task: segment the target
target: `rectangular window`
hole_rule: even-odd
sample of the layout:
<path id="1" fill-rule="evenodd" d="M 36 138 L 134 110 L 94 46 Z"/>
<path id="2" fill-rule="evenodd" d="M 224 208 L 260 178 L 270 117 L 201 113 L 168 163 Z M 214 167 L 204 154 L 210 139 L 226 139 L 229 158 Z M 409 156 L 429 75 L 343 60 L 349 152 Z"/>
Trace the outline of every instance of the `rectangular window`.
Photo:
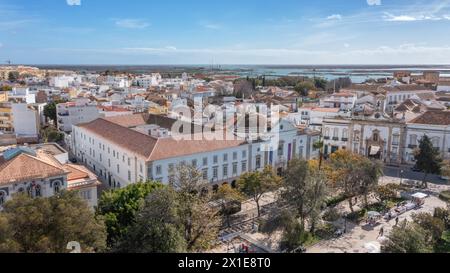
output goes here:
<path id="1" fill-rule="evenodd" d="M 216 164 L 218 163 L 218 157 L 216 154 L 213 158 L 213 163 Z"/>
<path id="2" fill-rule="evenodd" d="M 399 135 L 394 135 L 393 138 L 393 145 L 398 145 L 399 143 Z"/>
<path id="3" fill-rule="evenodd" d="M 205 157 L 203 159 L 203 166 L 207 166 L 208 164 L 208 159 L 209 158 Z"/>
<path id="4" fill-rule="evenodd" d="M 233 163 L 232 170 L 233 175 L 237 175 L 238 169 L 237 171 L 238 167 L 238 163 Z"/>
<path id="5" fill-rule="evenodd" d="M 223 176 L 226 177 L 228 176 L 228 165 L 223 165 Z"/>
<path id="6" fill-rule="evenodd" d="M 131 183 L 131 172 L 132 171 L 128 170 L 128 179 Z"/>
<path id="7" fill-rule="evenodd" d="M 192 161 L 192 165 L 195 169 L 197 166 L 197 160 L 195 159 L 193 160 Z"/>
<path id="8" fill-rule="evenodd" d="M 144 172 L 143 171 L 143 167 L 141 163 L 140 165 L 140 173 Z"/>
<path id="9" fill-rule="evenodd" d="M 213 179 L 217 179 L 218 177 L 218 167 L 214 167 L 213 170 Z"/>
<path id="10" fill-rule="evenodd" d="M 117 165 L 117 172 L 119 175 L 120 172 L 120 168 L 118 163 Z"/>
<path id="11" fill-rule="evenodd" d="M 233 160 L 237 160 L 237 152 L 233 152 Z"/>
<path id="12" fill-rule="evenodd" d="M 243 150 L 242 153 L 242 158 L 246 158 L 247 155 L 246 150 Z"/>
<path id="13" fill-rule="evenodd" d="M 206 168 L 205 169 L 204 168 L 202 172 L 203 178 L 204 180 L 208 180 L 208 169 Z"/>
<path id="14" fill-rule="evenodd" d="M 131 161 L 129 157 L 128 159 L 128 166 L 132 165 L 131 164 Z"/>
<path id="15" fill-rule="evenodd" d="M 243 173 L 247 171 L 247 161 L 242 161 L 242 165 L 241 168 L 242 166 L 242 171 Z"/>
<path id="16" fill-rule="evenodd" d="M 162 171 L 162 169 L 161 165 L 157 165 L 159 166 L 156 166 L 156 175 L 161 175 Z"/>
<path id="17" fill-rule="evenodd" d="M 281 142 L 279 145 L 278 150 L 278 156 L 282 156 L 284 153 L 284 143 Z"/>
<path id="18" fill-rule="evenodd" d="M 226 162 L 228 161 L 228 154 L 223 154 L 223 161 Z"/>
<path id="19" fill-rule="evenodd" d="M 255 165 L 256 169 L 260 169 L 261 167 L 261 156 L 257 156 L 256 159 L 256 167 Z"/>

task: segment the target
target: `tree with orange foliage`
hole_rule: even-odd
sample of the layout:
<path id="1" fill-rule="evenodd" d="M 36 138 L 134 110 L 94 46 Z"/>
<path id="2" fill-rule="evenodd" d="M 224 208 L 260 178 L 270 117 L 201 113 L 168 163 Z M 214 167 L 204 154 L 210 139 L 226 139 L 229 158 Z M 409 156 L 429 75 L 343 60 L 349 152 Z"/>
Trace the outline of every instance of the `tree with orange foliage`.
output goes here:
<path id="1" fill-rule="evenodd" d="M 352 196 L 363 195 L 366 207 L 368 205 L 367 196 L 377 185 L 382 173 L 382 166 L 380 162 L 371 160 L 361 155 L 353 153 L 347 150 L 338 150 L 330 156 L 329 166 L 328 170 L 329 174 L 328 176 L 336 186 L 340 187 L 343 191 L 345 196 L 348 200 L 349 208 L 353 212 L 353 207 L 354 205 Z"/>

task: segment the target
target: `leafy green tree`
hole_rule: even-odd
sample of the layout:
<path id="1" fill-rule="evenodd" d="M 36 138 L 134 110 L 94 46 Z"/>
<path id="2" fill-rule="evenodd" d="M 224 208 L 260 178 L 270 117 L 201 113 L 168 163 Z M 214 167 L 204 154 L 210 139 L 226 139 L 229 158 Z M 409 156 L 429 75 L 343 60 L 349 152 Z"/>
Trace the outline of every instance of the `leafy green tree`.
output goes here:
<path id="1" fill-rule="evenodd" d="M 13 71 L 9 72 L 8 76 L 8 80 L 11 82 L 15 82 L 19 79 L 20 75 L 21 74 L 17 71 Z"/>
<path id="2" fill-rule="evenodd" d="M 309 92 L 309 91 L 314 90 L 316 89 L 314 85 L 314 83 L 307 81 L 303 81 L 305 82 L 300 82 L 295 85 L 294 90 L 300 94 L 300 95 L 304 96 L 308 96 Z"/>
<path id="3" fill-rule="evenodd" d="M 382 167 L 380 163 L 371 161 L 371 160 L 361 155 L 345 150 L 338 150 L 330 156 L 329 167 L 326 169 L 330 172 L 329 177 L 336 186 L 342 189 L 347 200 L 351 211 L 354 212 L 354 204 L 351 197 L 353 197 L 361 194 L 364 195 L 365 205 L 367 205 L 367 194 L 371 191 L 376 188 L 379 178 L 382 174 Z"/>
<path id="4" fill-rule="evenodd" d="M 145 204 L 138 212 L 136 216 L 136 221 L 129 229 L 127 233 L 120 242 L 114 251 L 125 253 L 175 253 L 186 252 L 186 243 L 183 232 L 182 226 L 180 222 L 178 210 L 180 205 L 178 201 L 177 194 L 171 187 L 157 188 L 146 198 Z"/>
<path id="5" fill-rule="evenodd" d="M 444 231 L 445 231 L 445 224 L 443 220 L 433 216 L 432 214 L 428 213 L 419 213 L 413 215 L 413 222 L 417 224 L 419 226 L 425 231 L 426 237 L 426 241 L 431 243 L 434 244 L 440 240 Z"/>
<path id="6" fill-rule="evenodd" d="M 5 229 L 1 233 L 0 238 L 0 247 L 6 248 L 2 251 L 15 252 L 34 253 L 38 252 L 53 253 L 63 253 L 68 252 L 67 244 L 73 241 L 80 242 L 82 252 L 104 251 L 106 247 L 106 229 L 101 218 L 95 216 L 94 212 L 88 206 L 84 200 L 82 200 L 76 192 L 63 192 L 59 195 L 48 198 L 31 198 L 24 194 L 18 194 L 4 205 L 4 209 L 0 214 L 0 230 Z M 7 238 L 1 238 L 3 236 Z"/>
<path id="7" fill-rule="evenodd" d="M 311 224 L 311 231 L 314 232 L 316 220 L 320 214 L 322 206 L 324 205 L 327 194 L 327 188 L 325 175 L 322 171 L 312 168 L 307 161 L 295 158 L 288 163 L 288 165 L 281 195 L 281 199 L 284 203 L 294 207 L 295 211 L 295 216 L 300 218 L 301 225 L 305 227 L 305 222 L 309 217 Z"/>
<path id="8" fill-rule="evenodd" d="M 441 175 L 445 177 L 450 177 L 450 160 L 444 160 L 441 165 Z"/>
<path id="9" fill-rule="evenodd" d="M 13 236 L 14 233 L 8 222 L 8 220 L 5 214 L 4 213 L 0 213 L 0 253 L 4 253 L 8 252 L 11 253 L 15 253 L 19 252 L 20 247 L 14 239 Z"/>
<path id="10" fill-rule="evenodd" d="M 417 224 L 413 223 L 409 223 L 405 220 L 396 227 L 394 227 L 390 234 L 387 236 L 388 240 L 383 244 L 382 248 L 382 252 L 387 253 L 430 253 L 433 251 L 433 247 L 431 243 L 427 241 L 427 234 L 425 230 Z"/>
<path id="11" fill-rule="evenodd" d="M 49 102 L 44 108 L 44 115 L 47 119 L 53 121 L 55 125 L 56 124 L 57 118 L 56 103 L 54 102 Z"/>
<path id="12" fill-rule="evenodd" d="M 219 202 L 220 204 L 221 209 L 221 213 L 225 218 L 228 228 L 231 224 L 230 221 L 230 217 L 233 213 L 234 204 L 244 201 L 245 198 L 243 196 L 238 190 L 232 188 L 229 184 L 225 184 L 225 185 L 220 186 L 217 192 L 218 193 L 215 193 L 213 197 L 214 201 Z"/>
<path id="13" fill-rule="evenodd" d="M 435 148 L 434 148 L 432 143 L 430 139 L 427 135 L 424 135 L 419 143 L 419 148 L 416 152 L 414 156 L 416 161 L 415 167 L 421 171 L 425 173 L 422 181 L 423 187 L 427 188 L 427 176 L 430 174 L 439 174 L 442 160 L 439 151 Z"/>
<path id="14" fill-rule="evenodd" d="M 286 252 L 289 252 L 301 246 L 305 241 L 305 236 L 307 233 L 304 228 L 304 227 L 298 220 L 295 213 L 289 210 L 285 209 L 277 210 L 272 212 L 268 220 L 262 222 L 261 229 L 262 232 L 270 235 L 278 231 L 281 231 L 280 248 L 281 249 Z"/>
<path id="15" fill-rule="evenodd" d="M 0 89 L 0 91 L 11 91 L 12 89 L 12 87 L 8 85 L 2 85 Z"/>
<path id="16" fill-rule="evenodd" d="M 162 184 L 154 182 L 148 182 L 144 183 L 135 183 L 121 189 L 106 191 L 101 195 L 96 214 L 104 216 L 108 234 L 107 242 L 109 247 L 113 247 L 127 232 L 130 226 L 132 226 L 135 222 L 136 213 L 140 207 L 144 202 L 145 198 L 153 191 L 162 187 Z"/>
<path id="17" fill-rule="evenodd" d="M 185 237 L 186 245 L 188 251 L 198 251 L 208 249 L 217 237 L 219 231 L 218 229 L 220 224 L 219 211 L 210 206 L 211 196 L 203 191 L 208 185 L 200 171 L 196 167 L 185 165 L 178 165 L 175 171 L 174 180 L 174 187 L 177 192 L 178 201 L 180 205 L 179 210 L 180 221 L 183 228 L 183 233 Z"/>
<path id="18" fill-rule="evenodd" d="M 314 78 L 314 84 L 316 89 L 318 89 L 325 90 L 328 82 L 326 82 L 328 81 L 322 78 Z"/>
<path id="19" fill-rule="evenodd" d="M 360 194 L 362 194 L 364 198 L 364 203 L 365 207 L 368 207 L 368 195 L 376 189 L 378 185 L 379 180 L 383 174 L 383 165 L 378 161 L 373 161 L 366 159 L 360 162 L 361 166 L 360 170 L 363 172 L 361 178 L 362 176 L 360 187 Z"/>
<path id="20" fill-rule="evenodd" d="M 374 191 L 375 193 L 375 197 L 381 202 L 388 201 L 386 200 L 392 199 L 397 197 L 397 193 L 399 189 L 399 185 L 395 184 L 387 184 L 385 185 L 380 185 L 376 187 Z"/>
<path id="21" fill-rule="evenodd" d="M 237 182 L 238 188 L 245 194 L 252 198 L 255 202 L 257 207 L 258 217 L 262 216 L 261 215 L 260 206 L 260 200 L 263 195 L 267 193 L 278 189 L 281 185 L 281 179 L 275 172 L 271 166 L 266 166 L 262 172 L 252 172 L 246 173 L 241 176 Z"/>

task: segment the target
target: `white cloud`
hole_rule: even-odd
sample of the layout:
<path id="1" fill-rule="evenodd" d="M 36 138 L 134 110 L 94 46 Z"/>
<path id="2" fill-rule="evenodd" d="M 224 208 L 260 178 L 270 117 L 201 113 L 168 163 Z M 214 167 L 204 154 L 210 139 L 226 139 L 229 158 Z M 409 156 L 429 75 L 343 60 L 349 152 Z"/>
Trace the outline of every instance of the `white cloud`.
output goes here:
<path id="1" fill-rule="evenodd" d="M 334 14 L 329 16 L 325 19 L 330 20 L 342 20 L 342 15 L 338 14 Z"/>
<path id="2" fill-rule="evenodd" d="M 450 16 L 438 16 L 432 15 L 416 14 L 412 14 L 394 15 L 390 13 L 386 12 L 383 18 L 385 21 L 396 22 L 403 22 L 424 21 L 435 21 L 446 20 L 450 20 Z"/>
<path id="3" fill-rule="evenodd" d="M 376 6 L 381 5 L 381 0 L 367 0 L 367 4 L 371 6 L 378 5 Z"/>
<path id="4" fill-rule="evenodd" d="M 350 46 L 350 44 L 346 43 L 344 45 L 345 48 L 349 48 Z"/>
<path id="5" fill-rule="evenodd" d="M 143 29 L 149 27 L 150 25 L 147 21 L 140 19 L 120 19 L 115 22 L 118 27 L 133 29 Z"/>
<path id="6" fill-rule="evenodd" d="M 221 27 L 221 26 L 217 24 L 209 23 L 205 23 L 207 24 L 202 24 L 203 27 L 209 29 L 214 29 L 214 30 L 222 28 Z"/>
<path id="7" fill-rule="evenodd" d="M 72 6 L 81 6 L 81 0 L 66 0 L 67 4 L 67 5 Z"/>

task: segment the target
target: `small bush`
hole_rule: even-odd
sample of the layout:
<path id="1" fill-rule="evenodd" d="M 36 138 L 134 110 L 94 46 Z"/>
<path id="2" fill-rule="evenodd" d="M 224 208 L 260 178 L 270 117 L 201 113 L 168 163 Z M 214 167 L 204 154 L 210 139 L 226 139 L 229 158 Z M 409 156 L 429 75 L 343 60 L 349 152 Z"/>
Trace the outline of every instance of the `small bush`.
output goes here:
<path id="1" fill-rule="evenodd" d="M 444 191 L 440 193 L 439 198 L 446 202 L 450 202 L 450 191 L 448 190 L 446 191 Z"/>
<path id="2" fill-rule="evenodd" d="M 346 197 L 343 195 L 338 195 L 340 196 L 336 196 L 331 198 L 326 201 L 327 208 L 328 207 L 333 207 L 346 200 Z"/>
<path id="3" fill-rule="evenodd" d="M 347 214 L 347 216 L 346 218 L 350 221 L 358 223 L 364 219 L 366 215 L 367 211 L 366 209 L 362 209 L 362 210 L 352 212 L 352 213 Z"/>
<path id="4" fill-rule="evenodd" d="M 323 216 L 323 220 L 324 220 L 328 222 L 333 222 L 338 220 L 341 216 L 341 214 L 339 212 L 337 208 L 332 207 L 325 212 Z"/>

